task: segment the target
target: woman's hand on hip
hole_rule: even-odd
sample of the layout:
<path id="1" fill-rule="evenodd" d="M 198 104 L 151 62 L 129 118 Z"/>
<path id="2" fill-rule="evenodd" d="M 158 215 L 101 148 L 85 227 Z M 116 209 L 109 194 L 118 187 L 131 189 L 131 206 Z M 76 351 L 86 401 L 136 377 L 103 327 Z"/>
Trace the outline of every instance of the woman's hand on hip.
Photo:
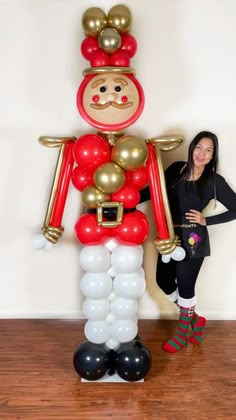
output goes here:
<path id="1" fill-rule="evenodd" d="M 206 225 L 206 220 L 202 213 L 196 210 L 192 209 L 190 209 L 188 213 L 187 211 L 185 214 L 187 220 L 192 223 L 196 223 L 201 225 L 204 226 Z"/>

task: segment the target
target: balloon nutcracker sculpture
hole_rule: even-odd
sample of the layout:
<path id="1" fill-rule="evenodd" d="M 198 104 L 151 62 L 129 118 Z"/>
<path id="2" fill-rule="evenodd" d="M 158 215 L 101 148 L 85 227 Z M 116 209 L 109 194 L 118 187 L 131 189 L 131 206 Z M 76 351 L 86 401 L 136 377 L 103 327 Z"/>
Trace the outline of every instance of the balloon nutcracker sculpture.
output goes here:
<path id="1" fill-rule="evenodd" d="M 83 312 L 87 320 L 84 329 L 86 340 L 80 343 L 74 354 L 74 366 L 76 371 L 83 380 L 102 380 L 106 377 L 114 375 L 128 381 L 143 380 L 151 367 L 151 354 L 139 337 L 137 323 L 138 299 L 144 294 L 146 284 L 143 267 L 143 244 L 148 235 L 148 222 L 145 214 L 136 209 L 140 199 L 139 191 L 149 183 L 150 187 L 154 217 L 158 234 L 155 243 L 160 253 L 169 258 L 179 252 L 178 241 L 174 234 L 166 193 L 160 151 L 172 150 L 180 144 L 182 139 L 177 136 L 144 140 L 136 136 L 125 134 L 123 130 L 133 124 L 141 115 L 144 105 L 144 95 L 143 90 L 135 75 L 135 71 L 130 65 L 130 59 L 135 55 L 137 48 L 136 40 L 130 33 L 132 18 L 129 9 L 123 5 L 118 5 L 111 8 L 107 15 L 99 8 L 94 7 L 86 10 L 82 18 L 85 37 L 81 45 L 81 54 L 91 65 L 82 72 L 84 77 L 77 92 L 77 107 L 82 118 L 91 126 L 97 129 L 96 133 L 85 134 L 78 138 L 53 137 L 45 136 L 39 138 L 40 143 L 49 147 L 59 147 L 59 153 L 41 239 L 35 237 L 35 246 L 39 248 L 58 241 L 64 230 L 61 224 L 70 181 L 81 193 L 81 200 L 86 210 L 84 214 L 80 216 L 75 225 L 75 236 L 82 246 L 79 257 L 80 265 L 84 272 L 80 282 L 80 287 L 84 297 Z"/>

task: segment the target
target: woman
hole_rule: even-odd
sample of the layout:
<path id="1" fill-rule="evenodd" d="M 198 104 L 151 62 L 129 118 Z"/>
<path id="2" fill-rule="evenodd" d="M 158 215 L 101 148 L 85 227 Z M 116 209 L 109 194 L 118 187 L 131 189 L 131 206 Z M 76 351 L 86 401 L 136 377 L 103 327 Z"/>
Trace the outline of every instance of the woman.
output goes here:
<path id="1" fill-rule="evenodd" d="M 196 299 L 195 292 L 195 285 L 199 271 L 205 257 L 210 255 L 210 247 L 207 226 L 215 224 L 228 222 L 236 219 L 236 194 L 216 171 L 218 162 L 218 140 L 216 135 L 207 131 L 201 131 L 190 143 L 187 162 L 175 162 L 166 170 L 165 175 L 170 208 L 176 235 L 181 239 L 181 246 L 186 250 L 186 258 L 182 261 L 175 261 L 171 259 L 169 263 L 165 263 L 159 254 L 156 275 L 157 283 L 171 301 L 177 303 L 180 309 L 180 316 L 175 335 L 163 345 L 163 350 L 173 353 L 178 351 L 188 344 L 188 330 L 191 324 L 192 334 L 189 341 L 196 344 L 202 342 L 202 332 L 207 320 L 195 312 Z M 212 198 L 220 202 L 229 210 L 221 214 L 209 217 L 204 217 L 202 212 Z M 150 199 L 150 193 L 148 187 L 141 191 L 141 202 Z"/>

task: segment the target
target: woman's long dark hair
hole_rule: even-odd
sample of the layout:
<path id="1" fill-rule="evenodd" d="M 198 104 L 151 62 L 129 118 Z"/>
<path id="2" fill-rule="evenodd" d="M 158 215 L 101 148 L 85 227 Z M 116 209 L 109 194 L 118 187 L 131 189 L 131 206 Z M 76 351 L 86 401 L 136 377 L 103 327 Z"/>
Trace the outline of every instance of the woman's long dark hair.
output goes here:
<path id="1" fill-rule="evenodd" d="M 199 187 L 199 193 L 201 194 L 203 191 L 209 178 L 213 177 L 214 195 L 215 200 L 216 198 L 216 173 L 218 165 L 219 148 L 217 136 L 213 133 L 208 131 L 200 131 L 194 138 L 191 142 L 189 146 L 187 163 L 182 172 L 179 181 L 184 181 L 189 180 L 193 172 L 194 165 L 193 160 L 193 152 L 197 145 L 201 139 L 206 138 L 212 140 L 213 144 L 213 154 L 212 158 L 209 163 L 205 167 L 203 173 L 199 179 L 198 185 Z"/>

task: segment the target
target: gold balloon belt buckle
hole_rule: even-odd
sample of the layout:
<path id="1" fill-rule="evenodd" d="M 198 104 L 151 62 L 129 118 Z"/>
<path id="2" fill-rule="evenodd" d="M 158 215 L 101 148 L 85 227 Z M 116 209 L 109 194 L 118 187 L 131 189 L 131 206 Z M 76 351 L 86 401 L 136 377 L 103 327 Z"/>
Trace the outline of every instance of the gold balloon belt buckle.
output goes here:
<path id="1" fill-rule="evenodd" d="M 114 202 L 111 201 L 107 202 L 101 202 L 97 203 L 97 221 L 99 226 L 111 228 L 119 226 L 122 222 L 123 218 L 123 203 L 121 202 Z M 112 221 L 110 221 L 104 220 L 103 209 L 106 208 L 113 208 L 117 209 L 116 216 L 116 220 Z"/>

